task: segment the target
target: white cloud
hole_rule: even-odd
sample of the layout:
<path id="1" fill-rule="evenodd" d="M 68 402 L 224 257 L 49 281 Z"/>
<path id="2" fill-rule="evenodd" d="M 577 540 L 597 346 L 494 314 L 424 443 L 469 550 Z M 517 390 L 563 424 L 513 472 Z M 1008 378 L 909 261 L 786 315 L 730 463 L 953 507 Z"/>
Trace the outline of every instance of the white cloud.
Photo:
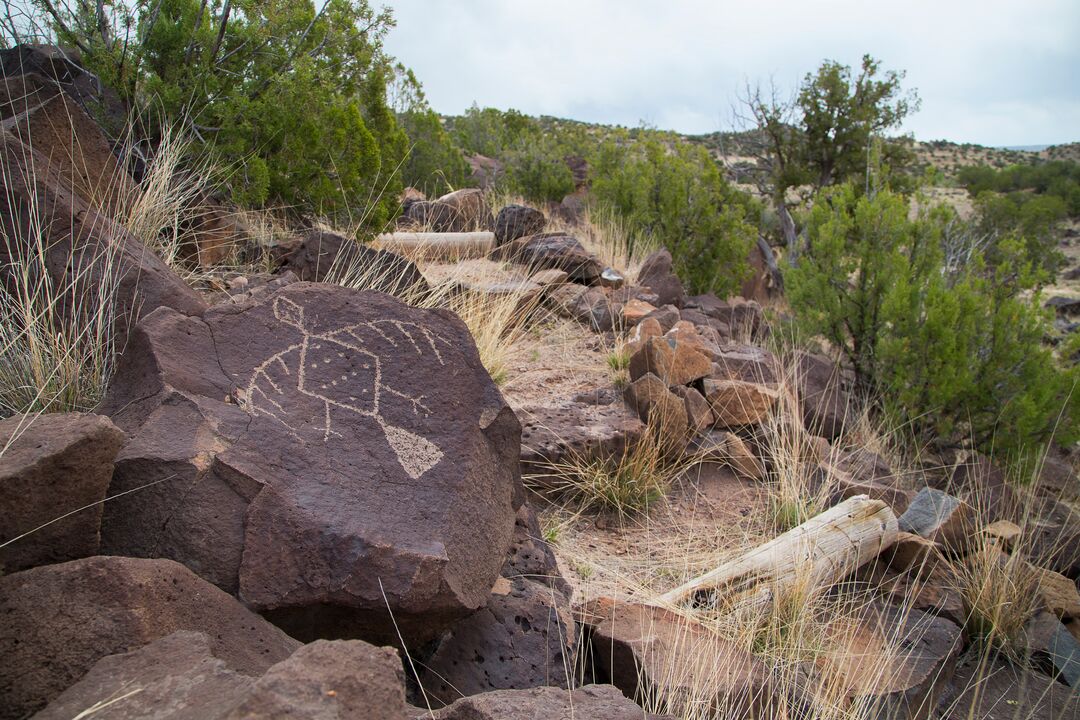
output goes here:
<path id="1" fill-rule="evenodd" d="M 918 88 L 924 107 L 907 125 L 917 136 L 996 145 L 1080 141 L 1080 51 L 1074 40 L 1080 25 L 1080 4 L 1072 0 L 963 0 L 908 0 L 903 3 L 873 3 L 862 0 L 774 0 L 767 2 L 684 0 L 653 2 L 643 0 L 400 0 L 391 3 L 399 24 L 386 42 L 390 51 L 417 72 L 435 109 L 458 114 L 472 103 L 592 121 L 636 125 L 641 121 L 686 132 L 706 132 L 730 127 L 730 106 L 745 79 L 769 81 L 790 88 L 827 58 L 854 65 L 867 52 L 882 60 L 887 69 L 907 69 L 906 86 Z"/>

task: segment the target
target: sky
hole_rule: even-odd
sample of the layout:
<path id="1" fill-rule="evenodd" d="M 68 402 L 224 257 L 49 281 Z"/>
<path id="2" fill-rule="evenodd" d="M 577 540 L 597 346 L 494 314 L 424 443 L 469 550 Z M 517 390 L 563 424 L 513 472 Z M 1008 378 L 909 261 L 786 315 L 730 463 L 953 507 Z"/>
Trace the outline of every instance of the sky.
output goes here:
<path id="1" fill-rule="evenodd" d="M 993 146 L 1052 144 L 1080 141 L 1080 0 L 902 0 L 896 3 L 867 0 L 446 0 L 391 0 L 397 23 L 385 42 L 389 52 L 415 71 L 434 110 L 457 115 L 473 104 L 608 124 L 647 125 L 691 134 L 738 129 L 733 110 L 746 83 L 774 84 L 787 97 L 826 58 L 856 67 L 866 52 L 880 60 L 884 69 L 907 70 L 904 87 L 917 89 L 923 105 L 902 128 L 921 140 L 942 139 Z"/>

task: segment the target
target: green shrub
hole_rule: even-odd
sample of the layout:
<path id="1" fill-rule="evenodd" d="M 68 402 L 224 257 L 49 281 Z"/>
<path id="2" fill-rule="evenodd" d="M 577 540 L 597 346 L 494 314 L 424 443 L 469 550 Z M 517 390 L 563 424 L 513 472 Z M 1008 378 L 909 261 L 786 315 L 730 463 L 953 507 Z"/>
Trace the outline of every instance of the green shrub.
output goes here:
<path id="1" fill-rule="evenodd" d="M 1007 239 L 998 246 L 999 261 L 991 268 L 977 248 L 964 255 L 964 262 L 946 262 L 945 238 L 957 220 L 953 211 L 938 207 L 909 220 L 907 199 L 886 190 L 863 198 L 847 183 L 822 195 L 811 212 L 808 224 L 808 250 L 785 276 L 790 301 L 805 332 L 823 336 L 843 353 L 854 369 L 862 392 L 878 397 L 887 416 L 929 439 L 960 440 L 997 453 L 1023 453 L 1054 437 L 1065 444 L 1078 437 L 1080 404 L 1073 391 L 1080 374 L 1077 367 L 1063 367 L 1042 341 L 1050 323 L 1037 292 L 1031 292 L 1039 273 L 1025 257 L 1022 239 Z"/>
<path id="2" fill-rule="evenodd" d="M 597 203 L 620 214 L 635 231 L 670 249 L 680 277 L 694 293 L 713 291 L 722 297 L 735 292 L 750 270 L 747 261 L 757 228 L 748 221 L 761 213 L 745 196 L 724 179 L 719 167 L 705 148 L 675 139 L 662 139 L 653 133 L 634 143 L 623 137 L 610 139 L 602 144 L 591 158 L 592 192 Z"/>
<path id="3" fill-rule="evenodd" d="M 398 116 L 411 144 L 411 148 L 402 172 L 403 182 L 424 192 L 431 198 L 464 186 L 467 180 L 469 169 L 461 150 L 452 141 L 450 136 L 445 130 L 437 113 L 430 109 L 405 111 Z"/>
<path id="4" fill-rule="evenodd" d="M 236 199 L 247 205 L 283 205 L 380 227 L 395 210 L 401 185 L 399 174 L 409 143 L 387 103 L 386 90 L 392 63 L 382 50 L 382 39 L 394 22 L 388 10 L 374 11 L 365 0 L 298 1 L 258 0 L 243 3 L 197 0 L 164 0 L 160 3 L 100 4 L 95 12 L 87 3 L 68 13 L 62 9 L 51 19 L 59 41 L 81 47 L 85 64 L 134 103 L 144 105 L 151 136 L 157 119 L 197 138 L 201 149 L 232 171 L 231 188 Z"/>

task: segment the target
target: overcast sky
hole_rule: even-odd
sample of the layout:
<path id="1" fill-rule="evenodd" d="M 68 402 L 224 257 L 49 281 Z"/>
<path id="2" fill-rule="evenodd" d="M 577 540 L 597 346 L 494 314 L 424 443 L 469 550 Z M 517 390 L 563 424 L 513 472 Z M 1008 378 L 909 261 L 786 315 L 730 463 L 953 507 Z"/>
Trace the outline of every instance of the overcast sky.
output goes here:
<path id="1" fill-rule="evenodd" d="M 855 67 L 866 52 L 881 60 L 887 69 L 907 69 L 905 86 L 918 89 L 923 107 L 904 127 L 921 140 L 942 139 L 996 146 L 1080 142 L 1080 0 L 902 0 L 898 2 L 844 0 L 392 0 L 398 24 L 386 41 L 390 52 L 416 71 L 435 110 L 456 115 L 472 104 L 627 126 L 646 124 L 692 134 L 732 128 L 732 102 L 746 80 L 770 80 L 789 90 L 827 57 Z"/>

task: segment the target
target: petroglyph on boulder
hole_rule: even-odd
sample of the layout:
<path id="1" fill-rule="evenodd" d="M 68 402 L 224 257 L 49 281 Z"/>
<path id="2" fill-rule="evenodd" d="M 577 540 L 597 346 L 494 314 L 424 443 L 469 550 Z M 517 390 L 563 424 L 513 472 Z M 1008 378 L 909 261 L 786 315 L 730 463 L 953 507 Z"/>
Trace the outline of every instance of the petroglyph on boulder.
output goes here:
<path id="1" fill-rule="evenodd" d="M 505 556 L 522 493 L 517 464 L 521 427 L 481 364 L 466 326 L 450 312 L 413 309 L 386 295 L 318 284 L 294 283 L 261 298 L 213 307 L 200 319 L 169 311 L 151 313 L 137 327 L 101 409 L 132 436 L 118 458 L 110 495 L 157 482 L 106 505 L 102 534 L 105 553 L 174 558 L 262 612 L 296 637 L 352 636 L 383 643 L 397 639 L 386 606 L 409 640 L 430 640 L 456 619 L 483 606 Z"/>

